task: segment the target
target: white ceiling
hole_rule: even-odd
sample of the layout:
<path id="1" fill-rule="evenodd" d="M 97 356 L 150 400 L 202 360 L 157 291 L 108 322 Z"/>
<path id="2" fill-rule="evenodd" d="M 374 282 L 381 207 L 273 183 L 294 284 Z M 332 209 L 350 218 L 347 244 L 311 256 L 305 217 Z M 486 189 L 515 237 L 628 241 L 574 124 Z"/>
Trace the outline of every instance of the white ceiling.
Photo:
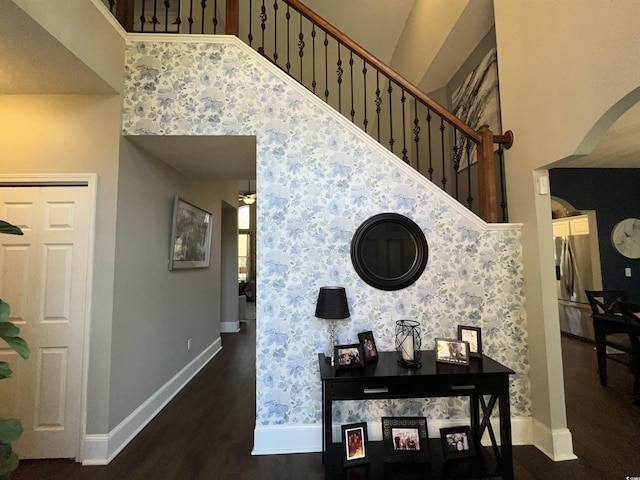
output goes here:
<path id="1" fill-rule="evenodd" d="M 43 29 L 10 0 L 0 0 L 0 94 L 113 94 L 112 88 Z M 188 176 L 238 179 L 255 178 L 255 140 L 249 137 L 232 140 L 221 137 L 196 138 L 192 137 L 139 137 L 135 143 Z M 394 8 L 389 9 L 390 0 L 305 0 L 307 5 L 346 33 L 381 60 L 389 61 L 415 0 L 393 0 Z M 553 166 L 628 168 L 640 167 L 640 105 L 636 105 L 618 120 L 606 133 L 590 155 L 559 162 Z"/>

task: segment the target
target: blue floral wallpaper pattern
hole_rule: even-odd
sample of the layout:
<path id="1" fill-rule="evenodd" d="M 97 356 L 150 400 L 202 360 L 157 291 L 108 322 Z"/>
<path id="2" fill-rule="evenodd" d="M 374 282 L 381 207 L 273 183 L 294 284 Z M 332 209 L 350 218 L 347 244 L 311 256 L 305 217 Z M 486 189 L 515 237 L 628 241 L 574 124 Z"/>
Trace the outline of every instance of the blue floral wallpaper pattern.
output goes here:
<path id="1" fill-rule="evenodd" d="M 511 225 L 486 225 L 344 119 L 236 39 L 225 37 L 198 42 L 130 41 L 126 63 L 123 135 L 255 135 L 257 144 L 257 180 L 259 196 L 257 207 L 257 425 L 319 424 L 321 416 L 321 391 L 317 361 L 318 352 L 329 352 L 329 324 L 314 317 L 318 288 L 325 285 L 345 285 L 352 318 L 337 323 L 337 343 L 356 343 L 358 331 L 373 330 L 379 351 L 394 350 L 395 320 L 412 318 L 421 322 L 423 349 L 434 349 L 434 337 L 456 338 L 458 323 L 482 327 L 484 352 L 517 372 L 511 380 L 512 416 L 531 416 L 520 229 Z M 357 227 L 369 217 L 384 212 L 397 212 L 414 220 L 423 230 L 429 244 L 429 260 L 423 276 L 408 288 L 393 292 L 377 290 L 364 283 L 355 273 L 350 260 L 350 240 Z M 437 420 L 468 417 L 466 399 L 454 397 L 445 399 L 391 401 L 343 402 L 335 409 L 335 422 L 376 421 L 383 415 L 423 415 Z"/>

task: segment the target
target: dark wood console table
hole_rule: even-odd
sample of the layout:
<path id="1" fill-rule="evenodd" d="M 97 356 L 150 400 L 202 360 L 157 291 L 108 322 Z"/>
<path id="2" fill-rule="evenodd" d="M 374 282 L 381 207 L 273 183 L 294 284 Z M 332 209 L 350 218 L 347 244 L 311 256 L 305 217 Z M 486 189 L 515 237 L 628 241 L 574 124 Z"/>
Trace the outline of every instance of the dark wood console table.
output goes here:
<path id="1" fill-rule="evenodd" d="M 322 383 L 323 453 L 326 480 L 349 478 L 350 470 L 342 468 L 341 443 L 333 443 L 332 432 L 332 402 L 340 400 L 353 400 L 463 396 L 469 397 L 471 429 L 478 454 L 473 458 L 444 462 L 440 439 L 434 438 L 430 440 L 431 463 L 411 466 L 410 478 L 475 478 L 498 477 L 510 480 L 514 479 L 513 468 L 509 394 L 509 376 L 515 372 L 488 357 L 471 358 L 469 367 L 435 363 L 435 351 L 422 351 L 421 368 L 416 370 L 404 368 L 397 364 L 397 352 L 379 352 L 379 360 L 359 369 L 336 370 L 327 360 L 324 354 L 319 354 L 319 364 Z M 382 442 L 370 442 L 369 447 L 370 460 L 365 479 L 393 478 L 393 469 L 410 467 L 406 465 L 384 464 Z M 499 446 L 490 421 L 491 413 L 497 402 L 499 410 L 500 442 Z M 493 447 L 489 450 L 481 447 L 480 440 L 487 430 Z M 488 403 L 484 396 L 489 396 Z"/>

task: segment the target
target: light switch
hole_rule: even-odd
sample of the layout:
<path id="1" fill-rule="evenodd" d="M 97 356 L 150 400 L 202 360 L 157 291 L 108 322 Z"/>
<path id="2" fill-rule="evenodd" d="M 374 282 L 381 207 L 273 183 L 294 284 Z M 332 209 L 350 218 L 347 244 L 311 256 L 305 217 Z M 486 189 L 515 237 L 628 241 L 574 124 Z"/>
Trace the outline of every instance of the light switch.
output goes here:
<path id="1" fill-rule="evenodd" d="M 625 269 L 625 277 L 629 277 L 633 276 L 631 274 L 631 268 L 627 267 Z"/>

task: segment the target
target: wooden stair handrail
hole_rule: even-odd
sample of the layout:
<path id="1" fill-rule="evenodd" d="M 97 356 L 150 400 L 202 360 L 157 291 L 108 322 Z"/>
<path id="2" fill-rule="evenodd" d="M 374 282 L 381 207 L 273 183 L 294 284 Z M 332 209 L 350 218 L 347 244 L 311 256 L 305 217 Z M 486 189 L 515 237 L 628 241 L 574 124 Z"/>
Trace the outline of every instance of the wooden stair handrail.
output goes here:
<path id="1" fill-rule="evenodd" d="M 371 65 L 436 113 L 457 129 L 461 131 L 477 144 L 481 143 L 482 139 L 480 133 L 474 130 L 455 116 L 449 111 L 433 100 L 410 82 L 389 67 L 329 23 L 298 0 L 282 0 L 306 18 L 321 28 L 336 40 L 344 45 L 367 63 Z M 509 131 L 502 135 L 493 135 L 493 143 L 503 143 L 506 149 L 511 147 L 513 140 L 513 133 Z"/>

